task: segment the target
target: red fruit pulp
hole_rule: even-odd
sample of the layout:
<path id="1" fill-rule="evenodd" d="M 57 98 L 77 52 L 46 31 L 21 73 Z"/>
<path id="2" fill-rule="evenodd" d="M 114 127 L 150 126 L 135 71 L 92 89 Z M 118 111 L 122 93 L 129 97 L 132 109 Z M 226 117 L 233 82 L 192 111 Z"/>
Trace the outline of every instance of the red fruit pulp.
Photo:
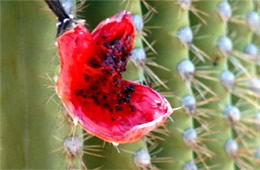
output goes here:
<path id="1" fill-rule="evenodd" d="M 118 143 L 128 143 L 133 142 L 157 127 L 163 123 L 171 113 L 172 110 L 168 102 L 158 93 L 146 86 L 125 80 L 122 80 L 121 72 L 125 70 L 128 58 L 134 42 L 134 29 L 129 12 L 124 11 L 100 23 L 94 31 L 90 34 L 83 24 L 78 24 L 57 38 L 61 64 L 61 68 L 57 83 L 57 92 L 71 116 L 78 119 L 81 126 L 88 132 L 106 141 Z"/>

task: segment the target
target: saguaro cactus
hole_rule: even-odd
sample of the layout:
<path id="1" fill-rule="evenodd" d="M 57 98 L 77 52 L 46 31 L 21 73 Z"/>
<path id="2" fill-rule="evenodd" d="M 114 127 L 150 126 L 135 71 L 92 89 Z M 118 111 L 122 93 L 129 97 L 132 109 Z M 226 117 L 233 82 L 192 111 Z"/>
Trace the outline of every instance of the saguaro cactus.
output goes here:
<path id="1" fill-rule="evenodd" d="M 134 0 L 100 1 L 67 0 L 46 0 L 47 5 L 40 1 L 1 1 L 1 103 L 1 124 L 0 167 L 4 169 L 150 169 L 194 170 L 199 169 L 257 169 L 260 165 L 259 133 L 260 107 L 259 69 L 260 59 L 260 38 L 259 2 L 252 0 L 184 0 L 164 1 Z M 153 132 L 140 137 L 145 131 L 138 131 L 124 137 L 124 128 L 137 127 L 135 123 L 150 118 L 147 114 L 160 115 L 162 105 L 169 108 L 163 119 L 170 115 L 171 110 L 167 101 L 150 86 L 165 95 L 175 111 L 164 125 Z M 56 53 L 55 40 L 56 36 L 55 17 L 48 8 L 48 4 L 58 18 L 58 32 L 56 45 L 58 45 L 59 58 Z M 128 106 L 135 92 L 142 94 L 133 105 Z M 126 88 L 120 87 L 121 82 L 127 82 L 144 90 L 135 89 L 132 85 Z M 109 30 L 112 26 L 104 27 L 114 19 L 118 21 L 112 24 L 120 27 Z M 156 124 L 160 122 L 140 125 L 140 129 Z M 110 91 L 109 98 L 103 95 L 107 89 L 117 89 Z M 134 115 L 136 108 L 143 114 L 138 117 Z M 125 25 L 117 25 L 121 20 L 125 15 Z M 121 120 L 118 126 L 114 126 L 115 120 Z M 56 68 L 62 65 L 59 74 Z M 103 112 L 98 111 L 102 104 Z M 129 111 L 121 114 L 122 109 Z M 153 97 L 146 97 L 151 92 Z M 124 79 L 135 81 L 130 83 Z M 87 61 L 94 58 L 95 62 Z M 149 113 L 141 112 L 146 109 Z M 102 38 L 100 32 L 104 33 Z M 132 50 L 131 43 L 134 42 Z M 85 20 L 85 24 L 80 19 Z M 66 38 L 71 38 L 69 42 Z"/>

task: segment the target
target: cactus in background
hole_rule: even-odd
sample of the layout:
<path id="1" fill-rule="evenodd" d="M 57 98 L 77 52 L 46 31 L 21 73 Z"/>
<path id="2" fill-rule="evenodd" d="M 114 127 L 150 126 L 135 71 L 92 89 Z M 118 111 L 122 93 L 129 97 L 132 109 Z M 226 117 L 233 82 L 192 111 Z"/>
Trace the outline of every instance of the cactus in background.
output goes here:
<path id="1" fill-rule="evenodd" d="M 58 117 L 62 116 L 60 108 L 56 103 L 48 101 L 55 91 L 53 82 L 46 79 L 47 75 L 53 75 L 55 57 L 54 42 L 55 30 L 52 28 L 55 21 L 52 15 L 45 10 L 39 10 L 46 8 L 45 3 L 38 1 L 27 2 L 19 1 L 1 1 L 1 8 L 1 23 L 2 28 L 1 35 L 1 82 L 4 82 L 1 87 L 2 94 L 1 99 L 2 103 L 1 110 L 1 168 L 6 169 L 10 168 L 15 169 L 19 168 L 24 169 L 30 169 L 28 168 L 38 169 L 42 168 L 47 169 L 51 168 L 58 169 L 62 169 L 66 167 L 65 160 L 62 151 L 62 143 L 54 137 L 63 138 L 68 131 L 68 126 L 60 130 L 57 130 L 60 121 Z M 51 86 L 53 90 L 49 90 L 45 85 Z M 53 152 L 60 148 L 62 152 Z M 59 135 L 54 132 L 59 131 Z"/>
<path id="2" fill-rule="evenodd" d="M 252 0 L 200 0 L 196 1 L 188 0 L 161 1 L 135 0 L 101 1 L 67 0 L 44 0 L 50 2 L 62 3 L 66 15 L 64 19 L 59 18 L 58 28 L 58 35 L 67 30 L 66 19 L 77 18 L 86 20 L 86 27 L 91 32 L 103 20 L 123 10 L 131 11 L 131 18 L 135 31 L 135 42 L 130 54 L 126 71 L 123 75 L 124 79 L 135 81 L 153 87 L 165 95 L 176 110 L 167 122 L 160 128 L 144 136 L 134 143 L 118 144 L 123 142 L 111 135 L 110 140 L 88 128 L 92 125 L 82 123 L 80 116 L 76 116 L 71 113 L 71 107 L 64 98 L 64 87 L 59 84 L 74 78 L 62 77 L 61 73 L 57 77 L 58 58 L 54 47 L 55 33 L 55 16 L 46 10 L 48 6 L 42 2 L 19 1 L 15 2 L 5 1 L 1 2 L 1 24 L 5 33 L 1 32 L 1 52 L 2 64 L 1 71 L 2 89 L 1 124 L 0 167 L 4 169 L 29 169 L 33 168 L 56 169 L 169 169 L 175 170 L 220 169 L 230 170 L 239 169 L 257 169 L 260 165 L 260 137 L 259 132 L 260 120 L 259 87 L 260 37 L 259 2 Z M 68 48 L 63 47 L 64 40 L 58 38 L 59 51 L 62 59 L 66 59 L 69 50 L 65 53 Z M 117 47 L 117 42 L 106 44 L 96 38 L 101 48 L 108 46 Z M 89 54 L 84 43 L 80 43 L 84 49 L 80 54 L 85 57 Z M 78 91 L 83 98 L 93 91 L 86 93 Z M 106 58 L 102 58 L 102 64 L 109 63 Z M 121 76 L 123 65 L 116 74 Z M 131 46 L 130 42 L 124 44 L 124 48 Z M 56 87 L 59 96 L 54 95 Z M 117 57 L 125 57 L 117 54 L 113 53 Z M 125 141 L 134 141 L 126 137 Z M 76 65 L 81 68 L 81 61 Z M 155 102 L 153 97 L 149 103 Z M 124 63 L 121 59 L 118 65 Z M 82 23 L 77 20 L 74 24 Z M 94 52 L 98 49 L 93 46 Z M 134 113 L 136 108 L 131 107 Z M 98 126 L 104 128 L 110 128 L 105 126 Z M 141 115 L 140 120 L 145 117 Z"/>
<path id="3" fill-rule="evenodd" d="M 255 163 L 255 154 L 256 150 L 259 145 L 259 133 L 256 126 L 253 124 L 245 123 L 246 120 L 254 122 L 256 118 L 257 110 L 259 107 L 259 103 L 257 107 L 257 96 L 259 96 L 256 89 L 258 85 L 256 74 L 257 52 L 257 48 L 252 42 L 254 32 L 258 31 L 259 23 L 259 18 L 258 14 L 254 10 L 254 1 L 229 1 L 234 6 L 233 17 L 237 19 L 238 22 L 231 20 L 229 26 L 229 31 L 231 36 L 233 36 L 234 48 L 238 53 L 244 53 L 239 62 L 246 71 L 246 73 L 241 73 L 241 71 L 235 68 L 234 70 L 238 75 L 235 86 L 237 86 L 241 88 L 240 92 L 247 91 L 246 93 L 252 93 L 251 96 L 245 93 L 245 95 L 249 96 L 252 101 L 256 102 L 251 104 L 248 100 L 244 100 L 238 97 L 234 97 L 232 101 L 232 105 L 237 105 L 242 115 L 239 121 L 240 123 L 237 127 L 233 127 L 235 132 L 233 136 L 237 138 L 239 143 L 240 143 L 240 147 L 237 152 L 242 149 L 247 152 L 246 158 L 240 158 L 245 155 L 240 155 L 236 152 L 236 162 L 240 168 L 252 169 L 254 166 L 258 167 Z M 238 56 L 241 54 L 233 54 Z"/>
<path id="4" fill-rule="evenodd" d="M 210 150 L 212 150 L 216 155 L 212 158 L 207 160 L 207 162 L 212 168 L 223 169 L 235 169 L 232 158 L 232 152 L 230 152 L 230 146 L 228 141 L 230 141 L 232 137 L 232 130 L 225 119 L 225 110 L 231 103 L 230 87 L 232 89 L 232 76 L 230 82 L 230 73 L 228 70 L 228 58 L 232 50 L 232 43 L 227 36 L 227 22 L 231 14 L 231 10 L 229 5 L 226 1 L 220 0 L 218 1 L 202 1 L 195 4 L 197 9 L 204 12 L 208 14 L 208 16 L 202 16 L 206 24 L 202 25 L 197 35 L 205 38 L 198 39 L 194 42 L 197 46 L 207 53 L 211 59 L 205 63 L 200 63 L 200 65 L 205 67 L 209 70 L 215 70 L 215 72 L 211 75 L 216 78 L 216 81 L 205 81 L 206 86 L 214 90 L 219 100 L 213 102 L 206 106 L 209 110 L 210 109 L 214 110 L 214 112 L 206 121 L 213 126 L 210 127 L 211 134 L 210 138 L 213 140 L 206 142 L 206 143 Z M 197 21 L 193 23 L 198 24 Z"/>
<path id="5" fill-rule="evenodd" d="M 182 109 L 175 112 L 173 116 L 174 122 L 169 121 L 167 124 L 167 128 L 170 134 L 161 141 L 159 147 L 162 147 L 162 151 L 158 153 L 158 157 L 167 158 L 171 161 L 169 162 L 163 163 L 158 162 L 158 167 L 164 169 L 182 169 L 185 165 L 193 162 L 193 155 L 191 146 L 185 144 L 185 140 L 194 140 L 189 138 L 192 136 L 185 136 L 185 131 L 194 129 L 192 118 L 190 115 L 189 106 L 185 107 L 189 102 L 193 103 L 191 107 L 194 107 L 195 103 L 191 88 L 191 80 L 195 71 L 194 66 L 189 59 L 189 44 L 192 40 L 192 34 L 189 25 L 189 11 L 188 9 L 190 4 L 185 4 L 185 2 L 179 1 L 176 2 L 172 1 L 148 1 L 150 5 L 156 9 L 158 13 L 154 15 L 148 24 L 152 26 L 158 26 L 162 28 L 158 29 L 153 29 L 150 41 L 156 40 L 157 41 L 154 47 L 157 53 L 155 61 L 169 70 L 168 72 L 158 69 L 154 69 L 155 73 L 164 81 L 166 81 L 167 89 L 163 89 L 160 91 L 168 91 L 178 98 L 169 98 L 171 104 L 175 107 L 181 106 L 183 104 L 185 109 Z M 187 112 L 184 110 L 187 109 Z"/>
<path id="6" fill-rule="evenodd" d="M 45 2 L 35 1 L 29 1 L 25 2 L 19 1 L 3 1 L 1 4 L 1 14 L 6 17 L 1 18 L 1 25 L 4 25 L 2 31 L 9 32 L 1 35 L 1 50 L 2 63 L 1 72 L 1 82 L 5 82 L 1 87 L 2 92 L 1 121 L 1 168 L 6 169 L 43 169 L 49 169 L 82 168 L 82 162 L 80 157 L 83 145 L 78 142 L 79 149 L 75 150 L 73 137 L 80 141 L 81 133 L 81 129 L 75 129 L 66 113 L 59 104 L 53 101 L 58 101 L 55 95 L 55 81 L 51 77 L 55 76 L 56 61 L 54 41 L 55 31 L 52 26 L 56 24 L 52 14 L 47 11 Z"/>

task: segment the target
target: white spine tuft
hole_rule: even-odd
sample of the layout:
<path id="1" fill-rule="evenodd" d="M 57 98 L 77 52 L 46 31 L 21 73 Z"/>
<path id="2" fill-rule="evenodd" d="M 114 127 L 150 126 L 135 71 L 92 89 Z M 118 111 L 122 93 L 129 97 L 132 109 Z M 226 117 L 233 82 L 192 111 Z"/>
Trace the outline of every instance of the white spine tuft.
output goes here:
<path id="1" fill-rule="evenodd" d="M 185 96 L 182 100 L 181 102 L 183 107 L 187 113 L 192 114 L 194 114 L 196 111 L 196 100 L 194 96 Z"/>
<path id="2" fill-rule="evenodd" d="M 67 152 L 68 153 L 72 156 L 76 156 L 76 155 L 80 154 L 83 148 L 83 140 L 80 138 L 76 136 L 70 136 L 72 137 L 67 137 L 64 142 L 64 147 Z"/>
<path id="3" fill-rule="evenodd" d="M 186 10 L 189 10 L 191 6 L 192 0 L 177 0 L 177 2 L 181 7 L 182 8 Z"/>
<path id="4" fill-rule="evenodd" d="M 131 51 L 131 55 L 130 56 L 132 60 L 137 61 L 141 61 L 146 59 L 146 54 L 143 48 L 136 48 Z"/>
<path id="5" fill-rule="evenodd" d="M 191 27 L 186 27 L 179 29 L 177 33 L 177 36 L 182 43 L 186 45 L 191 44 L 193 39 L 193 34 L 191 29 L 189 28 Z"/>
<path id="6" fill-rule="evenodd" d="M 137 15 L 133 15 L 132 18 L 133 23 L 136 31 L 139 32 L 143 29 L 144 25 L 143 20 L 141 16 L 136 14 Z"/>
<path id="7" fill-rule="evenodd" d="M 256 150 L 255 156 L 258 161 L 260 161 L 260 146 L 258 146 Z"/>
<path id="8" fill-rule="evenodd" d="M 255 116 L 256 126 L 259 131 L 260 131 L 260 112 L 258 112 Z"/>
<path id="9" fill-rule="evenodd" d="M 222 20 L 226 22 L 227 21 L 228 21 L 232 14 L 232 10 L 230 4 L 226 1 L 219 3 L 217 7 L 217 11 Z"/>
<path id="10" fill-rule="evenodd" d="M 221 80 L 222 85 L 229 90 L 231 90 L 233 88 L 234 84 L 235 77 L 233 73 L 227 70 L 222 73 L 220 78 Z"/>
<path id="11" fill-rule="evenodd" d="M 260 95 L 260 79 L 258 78 L 254 78 L 250 80 L 250 87 L 252 91 Z"/>
<path id="12" fill-rule="evenodd" d="M 151 159 L 150 155 L 148 151 L 144 149 L 142 149 L 138 151 L 134 154 L 134 161 L 136 166 L 139 167 L 143 167 L 151 165 Z"/>
<path id="13" fill-rule="evenodd" d="M 259 16 L 257 12 L 252 11 L 247 14 L 247 18 L 246 18 L 249 29 L 254 32 L 258 30 L 259 29 L 260 21 Z"/>
<path id="14" fill-rule="evenodd" d="M 225 36 L 221 37 L 220 37 L 217 42 L 217 46 L 220 51 L 221 52 L 226 55 L 232 52 L 233 46 L 231 39 Z"/>
<path id="15" fill-rule="evenodd" d="M 180 64 L 179 62 L 178 68 L 177 68 L 180 75 L 181 75 L 182 79 L 186 81 L 190 81 L 193 77 L 195 72 L 195 67 L 193 63 L 189 60 L 186 60 L 182 61 Z"/>
<path id="16" fill-rule="evenodd" d="M 225 146 L 225 150 L 227 154 L 231 157 L 235 157 L 237 153 L 238 149 L 238 145 L 236 141 L 232 139 L 230 139 L 226 142 Z"/>
<path id="17" fill-rule="evenodd" d="M 224 111 L 224 115 L 226 120 L 230 123 L 231 123 L 231 124 L 240 120 L 241 116 L 240 110 L 236 107 L 231 105 L 230 105 L 226 107 Z"/>
<path id="18" fill-rule="evenodd" d="M 247 44 L 244 49 L 244 52 L 249 55 L 255 57 L 257 57 L 258 53 L 258 49 L 255 45 L 250 43 L 251 44 Z"/>
<path id="19" fill-rule="evenodd" d="M 196 164 L 194 162 L 190 161 L 191 162 L 187 162 L 184 166 L 182 170 L 197 170 L 198 169 Z"/>
<path id="20" fill-rule="evenodd" d="M 185 130 L 183 134 L 183 140 L 186 145 L 191 148 L 194 148 L 195 147 L 197 142 L 197 136 L 198 138 L 197 133 L 195 130 L 196 129 L 191 128 L 186 130 Z"/>

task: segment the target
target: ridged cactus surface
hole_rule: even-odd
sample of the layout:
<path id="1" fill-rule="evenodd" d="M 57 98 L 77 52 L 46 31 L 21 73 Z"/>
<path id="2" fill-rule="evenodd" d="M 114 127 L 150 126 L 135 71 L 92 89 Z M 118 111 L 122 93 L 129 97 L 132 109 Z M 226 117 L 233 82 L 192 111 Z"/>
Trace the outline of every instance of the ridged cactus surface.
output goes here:
<path id="1" fill-rule="evenodd" d="M 160 169 L 183 170 L 212 169 L 217 170 L 260 169 L 260 12 L 260 2 L 253 0 L 173 0 L 169 1 L 147 0 L 86 1 L 82 0 L 46 0 L 44 1 L 1 1 L 1 122 L 0 169 Z M 84 82 L 97 80 L 85 94 L 84 84 L 77 83 L 82 88 L 74 94 L 82 98 L 70 99 L 70 91 L 75 90 L 66 88 L 81 74 L 82 66 L 90 72 L 84 74 Z M 86 100 L 91 93 L 94 103 L 85 110 L 84 106 L 76 107 L 82 103 L 86 104 L 91 100 Z M 111 88 L 118 89 L 107 94 L 115 97 L 104 96 L 103 92 Z M 124 129 L 134 127 L 132 132 L 125 138 Z M 85 57 L 93 59 L 84 65 L 82 61 L 76 61 Z M 119 28 L 113 28 L 109 24 L 114 18 Z M 108 107 L 112 116 L 107 123 L 106 119 Z M 115 126 L 117 119 L 127 124 Z M 75 71 L 67 72 L 68 78 L 63 76 L 67 68 Z M 103 32 L 102 39 L 98 39 L 98 31 Z M 152 128 L 163 122 L 163 125 L 149 132 Z M 132 41 L 130 36 L 132 25 L 134 29 Z M 119 84 L 128 80 L 126 88 Z M 102 113 L 97 108 L 100 104 L 104 109 Z M 155 118 L 164 113 L 166 118 Z M 114 109 L 109 105 L 116 102 Z M 164 106 L 168 111 L 159 110 Z M 93 113 L 83 113 L 93 109 Z M 144 136 L 137 135 L 146 131 Z M 150 99 L 146 95 L 156 96 Z M 84 42 L 77 46 L 78 41 Z M 76 62 L 78 67 L 72 67 Z M 106 75 L 100 80 L 100 75 Z M 72 59 L 67 56 L 78 57 Z M 96 93 L 99 88 L 103 89 Z M 119 131 L 122 136 L 118 136 Z"/>
<path id="2" fill-rule="evenodd" d="M 19 168 L 23 169 L 34 168 L 64 168 L 64 159 L 61 154 L 52 154 L 51 152 L 58 148 L 62 142 L 56 140 L 53 136 L 58 126 L 59 121 L 58 116 L 60 113 L 58 105 L 53 102 L 47 102 L 54 93 L 55 95 L 54 85 L 47 75 L 52 75 L 54 71 L 55 54 L 53 36 L 56 34 L 52 27 L 55 22 L 50 13 L 44 10 L 45 4 L 39 1 L 1 1 L 1 155 L 1 169 L 15 169 Z M 51 88 L 46 88 L 49 86 L 54 86 Z M 65 133 L 65 131 L 60 131 L 60 133 Z"/>

